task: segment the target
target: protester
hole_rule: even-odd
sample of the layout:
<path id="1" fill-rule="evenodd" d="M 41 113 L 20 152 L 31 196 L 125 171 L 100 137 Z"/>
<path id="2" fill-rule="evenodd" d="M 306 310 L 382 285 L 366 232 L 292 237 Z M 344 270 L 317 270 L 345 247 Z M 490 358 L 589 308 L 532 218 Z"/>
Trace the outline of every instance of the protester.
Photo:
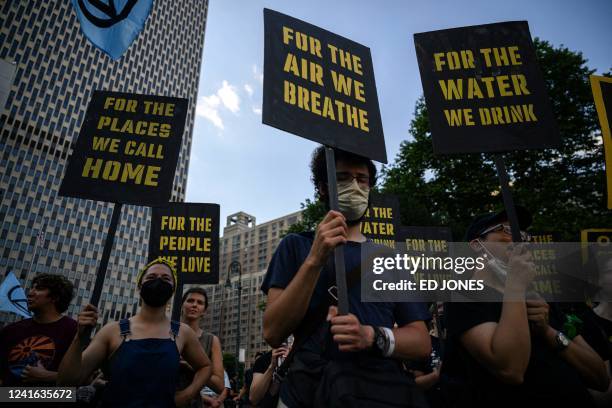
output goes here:
<path id="1" fill-rule="evenodd" d="M 394 381 L 404 381 L 398 361 L 390 359 L 413 359 L 426 358 L 432 350 L 425 322 L 430 314 L 422 303 L 361 303 L 360 261 L 362 245 L 373 245 L 360 233 L 360 223 L 368 207 L 370 189 L 376 182 L 376 169 L 371 160 L 340 150 L 335 150 L 338 191 L 339 211 L 329 211 L 317 227 L 316 233 L 289 234 L 281 241 L 270 264 L 261 289 L 268 297 L 263 323 L 264 337 L 273 348 L 279 347 L 290 334 L 295 333 L 294 353 L 290 357 L 290 367 L 286 378 L 281 385 L 279 406 L 335 406 L 349 399 L 353 405 L 359 403 L 355 392 L 367 394 L 372 405 L 378 397 L 401 404 L 405 398 L 413 400 L 414 380 L 406 381 L 407 387 L 394 387 Z M 344 246 L 345 261 L 349 291 L 350 314 L 339 316 L 332 295 L 335 288 L 335 271 L 328 264 L 335 247 Z M 319 200 L 328 203 L 327 175 L 324 148 L 320 147 L 314 151 L 311 167 L 313 181 Z M 330 380 L 334 370 L 348 371 L 361 377 L 360 384 L 349 391 L 341 383 L 348 375 L 332 376 L 340 379 L 340 383 Z"/>
<path id="2" fill-rule="evenodd" d="M 458 406 L 483 407 L 512 407 L 523 406 L 586 407 L 594 404 L 586 388 L 605 390 L 609 385 L 603 362 L 579 334 L 572 339 L 561 331 L 565 319 L 554 304 L 550 305 L 531 294 L 527 297 L 535 272 L 530 253 L 520 243 L 511 247 L 512 239 L 506 212 L 483 214 L 474 219 L 467 231 L 465 239 L 478 254 L 488 259 L 483 269 L 476 270 L 472 278 L 484 280 L 486 296 L 501 298 L 501 302 L 455 302 L 445 304 L 446 324 L 448 341 L 442 372 L 446 372 L 452 377 L 465 379 L 464 385 L 453 399 Z M 520 227 L 524 231 L 531 223 L 531 216 L 526 209 L 517 206 Z M 527 238 L 526 233 L 521 231 L 523 238 Z"/>
<path id="3" fill-rule="evenodd" d="M 250 406 L 249 397 L 249 393 L 253 378 L 253 366 L 247 369 L 244 373 L 244 379 L 243 384 L 238 394 L 234 399 L 234 400 L 238 406 L 245 407 Z M 255 362 L 263 353 L 258 351 L 255 355 Z"/>
<path id="4" fill-rule="evenodd" d="M 609 377 L 612 378 L 612 367 L 611 363 L 612 357 L 612 257 L 601 262 L 597 275 L 599 292 L 595 294 L 595 300 L 597 303 L 593 308 L 589 307 L 585 304 L 580 304 L 572 305 L 576 315 L 580 320 L 582 327 L 581 333 L 585 340 L 600 356 L 605 363 Z M 590 390 L 598 407 L 608 407 L 612 406 L 612 382 L 611 380 L 608 389 L 605 391 Z"/>
<path id="5" fill-rule="evenodd" d="M 224 374 L 221 344 L 217 336 L 203 331 L 200 326 L 201 321 L 208 307 L 208 297 L 206 292 L 203 288 L 197 287 L 187 289 L 182 298 L 182 322 L 188 325 L 195 333 L 205 353 L 212 363 L 212 374 L 208 383 L 211 388 L 218 393 L 222 393 L 224 389 Z M 179 382 L 178 390 L 190 384 L 193 379 L 194 372 L 190 365 L 181 359 Z M 199 407 L 203 405 L 199 395 L 191 402 L 190 406 L 195 407 Z"/>
<path id="6" fill-rule="evenodd" d="M 255 360 L 253 368 L 253 377 L 249 392 L 249 400 L 252 405 L 261 408 L 275 408 L 278 402 L 278 394 L 280 387 L 280 382 L 278 378 L 273 377 L 283 359 L 287 357 L 289 350 L 287 344 L 283 343 L 281 346 L 265 353 Z"/>
<path id="7" fill-rule="evenodd" d="M 77 322 L 69 317 L 62 315 L 67 309 L 73 297 L 73 284 L 63 276 L 43 273 L 36 276 L 33 281 L 27 297 L 28 305 L 33 317 L 5 326 L 0 332 L 0 374 L 3 386 L 37 386 L 54 384 L 57 378 L 57 371 L 61 361 L 77 331 Z"/>
<path id="8" fill-rule="evenodd" d="M 102 401 L 104 407 L 171 407 L 184 405 L 195 398 L 211 375 L 211 364 L 192 329 L 185 324 L 168 320 L 166 306 L 176 286 L 176 271 L 172 265 L 159 257 L 144 267 L 136 279 L 142 303 L 140 310 L 131 318 L 107 324 L 95 335 L 86 349 L 82 352 L 83 336 L 86 328 L 95 326 L 98 317 L 96 308 L 88 304 L 79 315 L 78 332 L 60 365 L 58 380 L 59 385 L 79 385 L 97 368 L 104 366 L 107 382 Z M 179 363 L 181 354 L 195 371 L 192 383 L 183 390 L 176 392 Z"/>

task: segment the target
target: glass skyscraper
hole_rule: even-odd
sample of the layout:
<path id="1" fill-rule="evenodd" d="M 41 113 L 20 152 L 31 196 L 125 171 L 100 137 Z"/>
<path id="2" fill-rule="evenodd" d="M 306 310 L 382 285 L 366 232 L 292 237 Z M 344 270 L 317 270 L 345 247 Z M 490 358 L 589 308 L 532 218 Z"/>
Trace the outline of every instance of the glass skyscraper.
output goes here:
<path id="1" fill-rule="evenodd" d="M 0 275 L 12 270 L 27 286 L 36 274 L 45 272 L 63 274 L 75 283 L 76 296 L 67 313 L 74 314 L 90 299 L 112 211 L 112 204 L 58 196 L 58 189 L 81 126 L 93 89 L 188 98 L 190 102 L 185 131 L 174 182 L 172 201 L 184 201 L 187 175 L 208 5 L 208 0 L 156 0 L 144 29 L 120 60 L 114 61 L 97 49 L 84 36 L 70 0 L 23 1 L 9 0 L 0 2 L 0 90 L 6 103 L 0 107 Z M 101 323 L 133 314 L 138 306 L 134 279 L 138 269 L 146 262 L 150 212 L 146 207 L 124 206 L 109 263 L 105 285 L 100 303 Z M 9 315 L 0 313 L 0 322 L 15 319 Z"/>

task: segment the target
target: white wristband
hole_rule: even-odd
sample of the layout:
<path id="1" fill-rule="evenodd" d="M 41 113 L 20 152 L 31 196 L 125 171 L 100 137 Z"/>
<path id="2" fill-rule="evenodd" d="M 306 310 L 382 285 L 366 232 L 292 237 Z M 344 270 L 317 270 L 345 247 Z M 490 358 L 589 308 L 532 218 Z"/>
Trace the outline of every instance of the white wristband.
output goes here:
<path id="1" fill-rule="evenodd" d="M 385 333 L 389 342 L 389 346 L 385 353 L 384 354 L 385 357 L 391 357 L 394 351 L 395 347 L 395 340 L 393 332 L 390 328 L 385 327 L 381 327 L 381 328 Z"/>

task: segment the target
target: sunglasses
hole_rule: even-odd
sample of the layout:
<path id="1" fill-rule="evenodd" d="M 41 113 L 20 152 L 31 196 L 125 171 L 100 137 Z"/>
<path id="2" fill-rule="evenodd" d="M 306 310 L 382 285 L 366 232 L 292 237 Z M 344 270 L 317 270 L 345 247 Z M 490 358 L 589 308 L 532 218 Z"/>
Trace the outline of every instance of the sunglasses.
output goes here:
<path id="1" fill-rule="evenodd" d="M 498 232 L 502 231 L 507 234 L 511 236 L 512 234 L 512 230 L 510 226 L 508 225 L 502 224 L 498 224 L 484 230 L 480 235 L 481 237 L 484 236 L 489 233 L 494 232 Z M 520 231 L 520 235 L 522 240 L 526 242 L 530 240 L 530 234 L 524 231 Z"/>

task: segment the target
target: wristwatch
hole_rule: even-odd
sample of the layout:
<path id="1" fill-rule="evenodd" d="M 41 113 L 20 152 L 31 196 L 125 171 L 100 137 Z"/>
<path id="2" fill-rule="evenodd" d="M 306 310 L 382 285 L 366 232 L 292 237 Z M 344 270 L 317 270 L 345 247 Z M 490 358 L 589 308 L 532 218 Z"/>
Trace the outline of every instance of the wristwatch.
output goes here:
<path id="1" fill-rule="evenodd" d="M 558 331 L 555 336 L 555 340 L 556 346 L 557 351 L 562 351 L 566 349 L 570 344 L 571 340 L 562 332 Z"/>
<path id="2" fill-rule="evenodd" d="M 379 327 L 373 325 L 374 333 L 374 341 L 372 347 L 375 351 L 381 355 L 385 355 L 389 347 L 389 339 L 388 339 L 385 331 Z"/>

